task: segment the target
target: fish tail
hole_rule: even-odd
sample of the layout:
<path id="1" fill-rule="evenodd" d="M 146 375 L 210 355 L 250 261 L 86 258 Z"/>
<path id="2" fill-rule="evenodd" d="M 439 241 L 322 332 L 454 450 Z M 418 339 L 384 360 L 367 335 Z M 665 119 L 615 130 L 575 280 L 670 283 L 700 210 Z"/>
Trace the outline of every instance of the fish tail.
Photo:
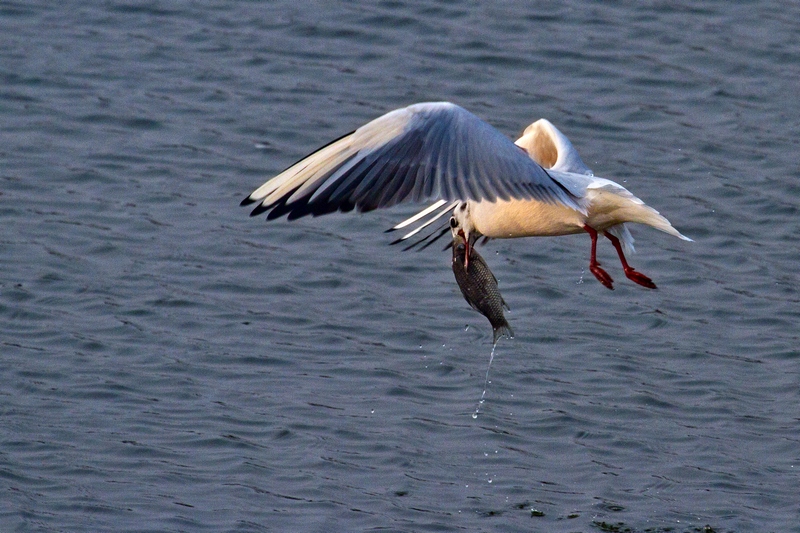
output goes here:
<path id="1" fill-rule="evenodd" d="M 493 327 L 493 345 L 496 345 L 500 337 L 504 336 L 504 335 L 510 338 L 514 338 L 514 333 L 508 322 L 504 320 L 503 323 L 499 324 L 497 327 Z"/>

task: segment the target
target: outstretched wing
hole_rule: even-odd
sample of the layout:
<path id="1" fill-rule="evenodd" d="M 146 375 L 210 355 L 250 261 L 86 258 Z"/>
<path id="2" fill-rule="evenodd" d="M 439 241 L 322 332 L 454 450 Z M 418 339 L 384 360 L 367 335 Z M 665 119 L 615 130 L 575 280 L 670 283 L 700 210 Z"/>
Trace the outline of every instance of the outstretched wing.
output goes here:
<path id="1" fill-rule="evenodd" d="M 374 120 L 304 158 L 262 185 L 242 201 L 242 205 L 257 203 L 252 216 L 267 212 L 269 220 L 286 214 L 290 220 L 310 214 L 315 216 L 336 211 L 367 211 L 408 201 L 421 202 L 436 200 L 454 201 L 458 200 L 535 199 L 551 203 L 560 203 L 581 211 L 585 210 L 574 195 L 555 180 L 522 150 L 491 126 L 459 106 L 445 102 L 417 104 L 393 111 Z"/>

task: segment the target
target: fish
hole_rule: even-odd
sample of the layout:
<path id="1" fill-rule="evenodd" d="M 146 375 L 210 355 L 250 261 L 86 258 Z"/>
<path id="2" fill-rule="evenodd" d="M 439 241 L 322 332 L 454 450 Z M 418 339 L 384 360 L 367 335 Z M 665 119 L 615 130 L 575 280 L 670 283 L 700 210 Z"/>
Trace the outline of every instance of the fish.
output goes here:
<path id="1" fill-rule="evenodd" d="M 453 232 L 452 255 L 452 268 L 455 278 L 463 296 L 470 306 L 485 316 L 489 321 L 493 330 L 493 346 L 503 334 L 513 339 L 514 333 L 504 315 L 503 308 L 510 310 L 500 293 L 497 280 L 482 257 L 473 247 L 469 248 L 469 258 L 466 257 L 467 247 L 463 232 Z"/>

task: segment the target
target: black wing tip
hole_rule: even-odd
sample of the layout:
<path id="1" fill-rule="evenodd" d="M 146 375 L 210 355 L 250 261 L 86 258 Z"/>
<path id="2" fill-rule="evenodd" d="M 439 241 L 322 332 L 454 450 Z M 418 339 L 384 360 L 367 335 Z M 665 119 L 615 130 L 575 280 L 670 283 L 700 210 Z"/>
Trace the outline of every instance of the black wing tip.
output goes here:
<path id="1" fill-rule="evenodd" d="M 449 224 L 440 230 L 438 234 L 432 233 L 428 236 L 429 241 L 424 243 L 419 249 L 418 251 L 421 251 L 427 248 L 450 232 Z M 452 241 L 450 244 L 452 245 Z"/>
<path id="2" fill-rule="evenodd" d="M 399 243 L 411 242 L 406 247 L 402 248 L 402 251 L 408 251 L 416 248 L 418 252 L 426 249 L 450 231 L 449 225 L 444 225 L 444 227 L 440 226 L 427 235 L 415 240 L 410 240 L 410 238 L 402 238 L 402 237 L 391 242 L 390 245 L 401 244 Z"/>
<path id="3" fill-rule="evenodd" d="M 357 207 L 354 203 L 347 201 L 336 204 L 314 203 L 309 203 L 305 200 L 300 200 L 287 204 L 286 200 L 291 193 L 277 203 L 266 206 L 260 205 L 251 212 L 251 216 L 255 216 L 268 211 L 267 220 L 270 221 L 286 216 L 287 220 L 292 221 L 308 216 L 316 217 L 339 211 L 344 213 L 349 212 Z"/>
<path id="4" fill-rule="evenodd" d="M 240 203 L 239 206 L 247 206 L 252 204 L 256 202 L 256 200 L 251 198 L 249 195 L 243 199 Z"/>
<path id="5" fill-rule="evenodd" d="M 262 214 L 268 211 L 269 209 L 270 208 L 263 205 L 264 204 L 260 204 L 254 208 L 251 212 L 249 216 L 254 217 Z M 247 204 L 240 204 L 243 205 L 249 205 Z"/>

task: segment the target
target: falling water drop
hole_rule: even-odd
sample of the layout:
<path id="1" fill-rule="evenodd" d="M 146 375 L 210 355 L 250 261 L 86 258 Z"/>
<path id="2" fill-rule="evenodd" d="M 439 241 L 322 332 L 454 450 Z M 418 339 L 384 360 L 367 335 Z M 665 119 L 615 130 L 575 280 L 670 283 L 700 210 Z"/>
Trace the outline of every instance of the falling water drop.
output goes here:
<path id="1" fill-rule="evenodd" d="M 493 344 L 487 369 L 485 378 L 483 391 L 475 411 L 472 416 L 473 419 L 477 419 L 480 409 L 483 404 L 485 400 L 486 391 L 490 382 L 489 379 L 489 373 L 494 356 L 495 354 L 496 344 L 497 343 Z"/>

